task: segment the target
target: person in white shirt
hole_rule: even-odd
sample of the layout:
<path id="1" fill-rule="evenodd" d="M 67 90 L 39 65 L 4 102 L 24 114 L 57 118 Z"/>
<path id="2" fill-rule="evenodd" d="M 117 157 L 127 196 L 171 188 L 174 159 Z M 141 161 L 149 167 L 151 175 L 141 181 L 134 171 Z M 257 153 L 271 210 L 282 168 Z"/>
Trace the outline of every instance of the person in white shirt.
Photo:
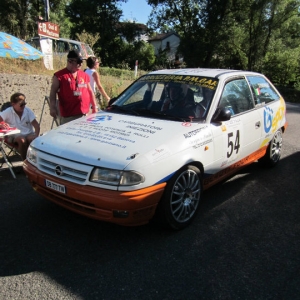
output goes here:
<path id="1" fill-rule="evenodd" d="M 14 93 L 10 99 L 11 106 L 6 109 L 0 113 L 0 128 L 5 129 L 10 127 L 14 127 L 20 130 L 20 133 L 15 135 L 10 136 L 7 142 L 14 145 L 20 154 L 22 159 L 25 160 L 27 151 L 29 145 L 35 138 L 39 136 L 40 130 L 40 126 L 33 112 L 30 108 L 26 107 L 26 98 L 24 94 L 20 93 Z"/>
<path id="2" fill-rule="evenodd" d="M 95 94 L 96 90 L 96 86 L 97 87 L 100 93 L 107 101 L 107 103 L 110 99 L 103 87 L 100 80 L 100 76 L 97 70 L 99 67 L 100 62 L 98 58 L 94 57 L 89 57 L 86 62 L 88 67 L 85 71 L 89 76 L 90 78 L 90 84 Z"/>

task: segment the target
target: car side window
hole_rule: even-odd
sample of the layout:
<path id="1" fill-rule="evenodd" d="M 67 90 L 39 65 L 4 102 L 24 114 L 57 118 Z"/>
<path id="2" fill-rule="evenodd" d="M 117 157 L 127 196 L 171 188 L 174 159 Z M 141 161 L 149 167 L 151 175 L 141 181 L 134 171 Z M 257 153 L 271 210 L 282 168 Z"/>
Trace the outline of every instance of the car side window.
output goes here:
<path id="1" fill-rule="evenodd" d="M 247 78 L 250 84 L 252 92 L 254 96 L 255 102 L 255 104 L 263 104 L 268 103 L 272 101 L 278 100 L 280 97 L 270 84 L 266 79 L 260 76 L 247 76 Z"/>
<path id="2" fill-rule="evenodd" d="M 72 50 L 76 50 L 80 52 L 81 52 L 80 49 L 80 48 L 77 44 L 71 43 L 70 44 Z"/>
<path id="3" fill-rule="evenodd" d="M 57 41 L 56 46 L 56 52 L 59 53 L 64 53 L 69 51 L 69 46 L 67 42 L 61 41 Z"/>
<path id="4" fill-rule="evenodd" d="M 223 108 L 227 108 L 231 111 L 232 115 L 239 114 L 254 108 L 254 104 L 251 92 L 248 84 L 245 79 L 236 79 L 226 83 L 220 100 L 219 107 Z"/>

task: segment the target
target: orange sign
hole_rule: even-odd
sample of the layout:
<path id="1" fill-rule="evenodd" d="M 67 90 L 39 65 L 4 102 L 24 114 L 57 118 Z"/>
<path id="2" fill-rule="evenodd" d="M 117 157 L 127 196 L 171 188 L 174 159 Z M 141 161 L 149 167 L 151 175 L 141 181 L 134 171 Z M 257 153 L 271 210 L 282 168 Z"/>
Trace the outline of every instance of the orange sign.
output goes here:
<path id="1" fill-rule="evenodd" d="M 53 23 L 47 22 L 38 22 L 38 34 L 41 36 L 49 37 L 55 39 L 59 39 L 59 25 Z"/>

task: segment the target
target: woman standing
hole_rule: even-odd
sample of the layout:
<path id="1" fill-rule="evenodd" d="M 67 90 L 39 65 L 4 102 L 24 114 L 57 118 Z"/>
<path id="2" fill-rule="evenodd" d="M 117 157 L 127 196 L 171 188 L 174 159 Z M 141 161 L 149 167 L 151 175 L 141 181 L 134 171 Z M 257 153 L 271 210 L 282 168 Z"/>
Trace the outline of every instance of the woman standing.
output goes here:
<path id="1" fill-rule="evenodd" d="M 110 99 L 110 98 L 105 91 L 100 81 L 100 76 L 97 70 L 99 68 L 100 60 L 95 57 L 90 57 L 87 59 L 87 63 L 88 69 L 85 70 L 85 72 L 89 75 L 90 79 L 90 84 L 95 94 L 96 90 L 96 85 L 100 93 L 107 101 L 107 103 Z M 101 97 L 100 99 L 100 103 L 102 104 Z"/>

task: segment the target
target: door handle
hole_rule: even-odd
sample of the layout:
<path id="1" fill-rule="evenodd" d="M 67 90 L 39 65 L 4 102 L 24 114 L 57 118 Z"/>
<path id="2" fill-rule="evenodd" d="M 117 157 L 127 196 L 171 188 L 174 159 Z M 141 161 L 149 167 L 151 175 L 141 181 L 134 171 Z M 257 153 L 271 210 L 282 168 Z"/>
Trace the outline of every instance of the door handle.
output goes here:
<path id="1" fill-rule="evenodd" d="M 260 128 L 261 124 L 261 122 L 259 121 L 255 123 L 255 128 L 257 128 L 255 129 Z"/>

